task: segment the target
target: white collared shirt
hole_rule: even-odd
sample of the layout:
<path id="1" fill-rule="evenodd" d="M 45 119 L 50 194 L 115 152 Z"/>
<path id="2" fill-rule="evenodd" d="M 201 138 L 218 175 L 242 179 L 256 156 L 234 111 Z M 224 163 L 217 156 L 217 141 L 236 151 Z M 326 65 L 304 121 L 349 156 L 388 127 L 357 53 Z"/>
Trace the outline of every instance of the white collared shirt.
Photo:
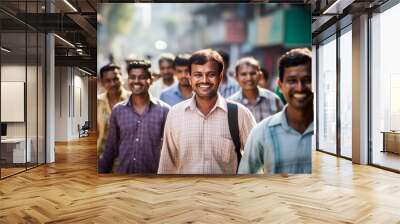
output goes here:
<path id="1" fill-rule="evenodd" d="M 161 174 L 235 174 L 238 163 L 234 144 L 229 129 L 227 113 L 227 105 L 226 101 L 222 96 L 218 94 L 217 102 L 210 112 L 206 115 L 202 114 L 196 105 L 195 96 L 174 106 L 170 111 L 167 118 L 164 134 L 164 140 L 161 155 L 158 173 Z M 247 137 L 251 130 L 256 125 L 255 120 L 250 111 L 242 105 L 238 104 L 238 117 L 240 138 L 242 149 L 246 141 Z"/>

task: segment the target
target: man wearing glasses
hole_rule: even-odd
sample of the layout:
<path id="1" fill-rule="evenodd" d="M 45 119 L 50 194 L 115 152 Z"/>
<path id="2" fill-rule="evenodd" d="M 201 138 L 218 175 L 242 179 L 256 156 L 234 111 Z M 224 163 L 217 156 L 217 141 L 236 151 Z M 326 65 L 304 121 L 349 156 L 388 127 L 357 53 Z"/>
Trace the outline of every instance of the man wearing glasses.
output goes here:
<path id="1" fill-rule="evenodd" d="M 255 127 L 251 132 L 245 146 L 244 154 L 240 163 L 238 174 L 258 173 L 263 169 L 264 173 L 268 174 L 287 173 L 311 173 L 312 156 L 311 153 L 311 140 L 313 133 L 313 96 L 311 84 L 311 51 L 305 48 L 303 49 L 294 49 L 284 54 L 279 60 L 279 79 L 278 83 L 287 102 L 287 104 L 282 111 L 264 120 Z"/>
<path id="2" fill-rule="evenodd" d="M 99 173 L 107 173 L 111 172 L 115 159 L 118 164 L 116 171 L 118 174 L 141 173 L 156 173 L 158 169 L 164 127 L 169 107 L 166 103 L 156 99 L 149 94 L 148 90 L 151 82 L 150 63 L 144 60 L 134 60 L 127 66 L 128 78 L 128 85 L 132 93 L 129 99 L 115 106 L 111 114 L 110 123 L 105 150 L 99 161 Z"/>

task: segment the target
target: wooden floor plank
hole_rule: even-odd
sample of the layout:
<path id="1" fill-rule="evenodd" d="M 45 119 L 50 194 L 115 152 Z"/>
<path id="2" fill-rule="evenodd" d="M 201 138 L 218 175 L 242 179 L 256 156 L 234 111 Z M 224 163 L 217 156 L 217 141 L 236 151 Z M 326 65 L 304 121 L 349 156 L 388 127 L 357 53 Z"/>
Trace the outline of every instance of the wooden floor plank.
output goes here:
<path id="1" fill-rule="evenodd" d="M 96 140 L 94 136 L 67 143 L 56 144 L 56 163 L 42 166 L 0 181 L 0 223 L 400 223 L 400 175 L 369 166 L 356 165 L 347 160 L 338 158 L 319 152 L 313 152 L 313 175 L 292 175 L 288 177 L 276 176 L 271 177 L 246 175 L 237 177 L 164 176 L 160 177 L 139 175 L 127 176 L 116 176 L 98 175 L 96 169 Z"/>

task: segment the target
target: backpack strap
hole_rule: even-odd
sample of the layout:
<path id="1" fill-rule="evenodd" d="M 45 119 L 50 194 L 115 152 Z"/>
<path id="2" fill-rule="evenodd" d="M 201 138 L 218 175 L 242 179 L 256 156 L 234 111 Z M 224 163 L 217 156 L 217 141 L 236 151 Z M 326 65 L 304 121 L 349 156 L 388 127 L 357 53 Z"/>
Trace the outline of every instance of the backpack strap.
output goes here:
<path id="1" fill-rule="evenodd" d="M 227 102 L 228 114 L 228 121 L 229 129 L 233 142 L 235 146 L 235 150 L 237 155 L 238 166 L 239 165 L 241 157 L 242 156 L 240 150 L 241 146 L 239 133 L 238 116 L 238 108 L 237 104 L 233 103 Z"/>

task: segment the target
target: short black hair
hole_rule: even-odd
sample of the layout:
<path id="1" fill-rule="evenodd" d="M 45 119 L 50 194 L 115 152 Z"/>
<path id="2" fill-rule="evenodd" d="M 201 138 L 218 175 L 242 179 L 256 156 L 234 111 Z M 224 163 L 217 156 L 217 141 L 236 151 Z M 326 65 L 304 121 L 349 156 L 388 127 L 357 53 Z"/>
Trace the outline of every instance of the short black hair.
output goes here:
<path id="1" fill-rule="evenodd" d="M 159 67 L 160 65 L 163 61 L 166 61 L 172 65 L 173 65 L 175 58 L 175 56 L 173 54 L 169 53 L 163 53 L 165 54 L 161 54 L 159 59 L 158 61 Z"/>
<path id="2" fill-rule="evenodd" d="M 269 78 L 269 73 L 266 69 L 262 67 L 263 68 L 260 68 L 261 73 L 262 71 L 262 75 L 264 79 L 264 80 L 268 80 Z"/>
<path id="3" fill-rule="evenodd" d="M 118 69 L 119 71 L 121 70 L 119 66 L 111 63 L 112 64 L 108 64 L 104 66 L 100 69 L 100 80 L 102 80 L 104 76 L 104 72 L 105 73 L 109 71 L 115 71 L 113 70 Z"/>
<path id="4" fill-rule="evenodd" d="M 244 57 L 240 59 L 239 59 L 235 66 L 235 71 L 237 76 L 238 75 L 238 71 L 241 65 L 247 65 L 252 66 L 257 69 L 255 70 L 260 70 L 260 66 L 258 60 L 253 57 Z"/>
<path id="5" fill-rule="evenodd" d="M 189 62 L 190 56 L 189 54 L 180 54 L 176 56 L 173 64 L 173 67 L 176 68 L 176 66 L 190 66 L 190 60 Z"/>
<path id="6" fill-rule="evenodd" d="M 229 54 L 222 50 L 218 50 L 217 52 L 221 55 L 222 59 L 223 59 L 225 68 L 228 68 L 230 63 L 230 58 Z"/>
<path id="7" fill-rule="evenodd" d="M 312 59 L 311 52 L 308 48 L 297 48 L 291 50 L 287 52 L 279 58 L 279 77 L 280 81 L 283 81 L 283 77 L 284 71 L 285 68 L 290 67 L 297 66 L 305 64 L 311 64 Z"/>
<path id="8" fill-rule="evenodd" d="M 214 61 L 218 66 L 218 73 L 220 73 L 221 74 L 224 68 L 224 62 L 222 56 L 216 51 L 209 48 L 210 49 L 204 49 L 197 51 L 194 53 L 192 55 L 189 59 L 190 64 L 189 69 L 190 74 L 191 72 L 191 66 L 194 64 L 199 65 L 203 65 L 210 61 Z"/>
<path id="9" fill-rule="evenodd" d="M 141 59 L 133 59 L 135 60 L 130 60 L 128 65 L 127 68 L 127 72 L 128 74 L 131 69 L 142 68 L 149 77 L 151 76 L 151 74 L 150 69 L 151 65 L 150 61 Z"/>

